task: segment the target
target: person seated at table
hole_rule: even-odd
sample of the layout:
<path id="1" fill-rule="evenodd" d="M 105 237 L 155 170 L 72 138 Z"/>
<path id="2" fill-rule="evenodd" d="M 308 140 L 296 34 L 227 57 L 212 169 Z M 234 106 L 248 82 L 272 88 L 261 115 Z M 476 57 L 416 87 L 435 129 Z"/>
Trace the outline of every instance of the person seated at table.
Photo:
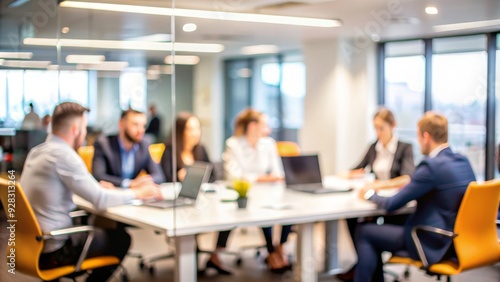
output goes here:
<path id="1" fill-rule="evenodd" d="M 193 164 L 196 161 L 211 163 L 207 152 L 204 146 L 200 143 L 201 137 L 201 127 L 198 118 L 190 113 L 186 112 L 182 112 L 177 115 L 175 123 L 175 144 L 176 150 L 175 154 L 176 160 L 176 180 L 182 182 L 186 174 L 186 167 Z M 165 143 L 165 149 L 160 162 L 161 167 L 167 182 L 173 182 L 173 167 L 172 163 L 173 157 L 173 129 L 172 129 Z M 215 182 L 215 175 L 213 169 L 208 182 Z"/>
<path id="2" fill-rule="evenodd" d="M 111 136 L 102 136 L 98 138 L 94 144 L 94 155 L 92 165 L 92 173 L 97 180 L 103 180 L 111 183 L 115 186 L 126 188 L 134 188 L 151 185 L 155 185 L 164 182 L 164 177 L 162 172 L 160 166 L 153 161 L 149 153 L 149 144 L 143 140 L 147 119 L 144 113 L 131 109 L 123 112 L 119 122 L 119 134 Z M 142 175 L 142 171 L 149 173 L 146 175 Z"/>
<path id="3" fill-rule="evenodd" d="M 262 113 L 252 109 L 246 109 L 239 113 L 236 119 L 234 129 L 234 135 L 226 140 L 226 148 L 223 157 L 225 173 L 228 180 L 239 179 L 245 179 L 254 182 L 275 182 L 283 179 L 284 174 L 280 158 L 278 154 L 275 141 L 271 137 L 267 137 L 269 129 L 265 117 Z M 266 262 L 270 270 L 277 273 L 282 273 L 291 268 L 284 253 L 283 247 L 287 240 L 291 229 L 290 224 L 282 227 L 281 239 L 279 245 L 274 246 L 272 238 L 272 227 L 266 227 L 262 228 L 266 242 L 266 245 L 269 255 Z"/>
<path id="4" fill-rule="evenodd" d="M 400 141 L 394 133 L 394 129 L 397 124 L 393 114 L 389 109 L 382 108 L 374 115 L 373 122 L 377 137 L 377 141 L 370 146 L 362 161 L 351 171 L 350 176 L 353 177 L 361 176 L 368 172 L 375 173 L 376 182 L 369 184 L 374 189 L 396 188 L 405 186 L 410 180 L 410 176 L 415 168 L 413 158 L 413 150 L 411 144 Z M 405 222 L 407 215 L 400 215 L 396 216 L 387 216 L 383 218 L 385 223 L 398 224 L 402 224 Z M 358 218 L 352 218 L 346 220 L 352 241 L 354 242 L 355 232 L 358 222 Z M 354 273 L 354 266 L 346 272 L 338 275 L 337 278 L 343 281 L 352 281 Z"/>
<path id="5" fill-rule="evenodd" d="M 186 174 L 186 167 L 193 164 L 195 161 L 210 162 L 209 156 L 204 147 L 200 142 L 201 138 L 201 127 L 198 118 L 187 112 L 182 112 L 177 115 L 175 123 L 175 135 L 176 181 L 182 182 Z M 173 182 L 174 178 L 173 153 L 173 129 L 172 129 L 165 143 L 165 150 L 161 159 L 160 164 L 165 176 L 167 182 Z M 216 252 L 214 252 L 211 256 L 206 265 L 207 268 L 214 268 L 220 274 L 230 275 L 231 271 L 225 268 L 222 264 Z M 217 250 L 225 248 L 230 231 L 220 231 L 217 246 Z M 213 169 L 208 182 L 215 182 L 215 175 Z"/>
<path id="6" fill-rule="evenodd" d="M 72 199 L 75 194 L 92 203 L 97 209 L 102 210 L 112 206 L 129 203 L 132 199 L 161 198 L 160 190 L 153 186 L 149 186 L 131 190 L 110 189 L 109 183 L 103 182 L 107 189 L 102 186 L 88 171 L 83 161 L 76 151 L 83 144 L 86 134 L 87 122 L 86 113 L 88 109 L 76 103 L 64 102 L 55 107 L 52 120 L 52 133 L 47 138 L 45 142 L 33 148 L 28 155 L 22 173 L 20 182 L 41 228 L 44 233 L 55 230 L 74 226 L 72 219 L 69 214 L 76 207 Z M 78 236 L 70 236 L 47 240 L 39 260 L 40 269 L 47 269 L 67 265 L 75 265 L 86 239 Z M 128 233 L 123 229 L 107 230 L 100 228 L 95 228 L 94 237 L 88 251 L 87 258 L 107 255 L 116 256 L 121 262 L 129 248 L 131 239 Z M 102 268 L 92 271 L 86 281 L 105 281 L 111 276 L 118 265 Z"/>
<path id="7" fill-rule="evenodd" d="M 476 180 L 470 163 L 467 158 L 452 151 L 448 144 L 448 122 L 445 116 L 428 111 L 418 122 L 417 135 L 422 154 L 427 156 L 417 167 L 415 171 L 411 176 L 411 182 L 404 187 L 395 195 L 391 197 L 382 197 L 369 187 L 361 190 L 359 194 L 360 198 L 371 201 L 387 211 L 392 212 L 404 206 L 411 201 L 416 200 L 416 211 L 410 215 L 403 226 L 399 225 L 385 224 L 381 226 L 373 223 L 359 224 L 355 243 L 358 257 L 358 263 L 355 269 L 354 281 L 383 281 L 383 266 L 381 254 L 385 251 L 394 253 L 403 251 L 407 253 L 410 258 L 420 260 L 419 256 L 411 235 L 411 231 L 415 226 L 424 225 L 446 230 L 452 231 L 461 202 L 469 183 Z M 423 251 L 430 265 L 446 259 L 457 259 L 453 244 L 453 239 L 448 237 L 430 234 L 425 236 L 420 236 Z"/>

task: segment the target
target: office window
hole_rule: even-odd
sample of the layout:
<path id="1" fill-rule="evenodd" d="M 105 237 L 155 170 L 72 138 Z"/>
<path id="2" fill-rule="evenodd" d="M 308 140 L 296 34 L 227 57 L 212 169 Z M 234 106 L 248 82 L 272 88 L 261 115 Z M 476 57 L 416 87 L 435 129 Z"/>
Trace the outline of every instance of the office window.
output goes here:
<path id="1" fill-rule="evenodd" d="M 297 55 L 293 56 L 286 56 L 283 58 L 282 69 L 282 74 L 281 90 L 282 96 L 282 115 L 283 125 L 282 134 L 280 137 L 281 140 L 291 140 L 297 142 L 298 140 L 298 130 L 302 128 L 304 120 L 304 102 L 306 90 L 306 70 L 301 56 Z"/>
<path id="2" fill-rule="evenodd" d="M 88 71 L 61 71 L 60 74 L 60 85 L 59 83 L 61 100 L 62 101 L 70 100 L 79 103 L 84 106 L 89 107 L 89 91 L 88 87 L 89 81 Z"/>
<path id="3" fill-rule="evenodd" d="M 396 132 L 401 140 L 412 143 L 414 146 L 415 160 L 420 158 L 416 133 L 416 125 L 423 112 L 424 108 L 425 72 L 424 43 L 420 39 L 413 41 L 386 43 L 385 74 L 385 106 L 393 111 L 397 120 L 397 125 Z"/>
<path id="4" fill-rule="evenodd" d="M 134 72 L 130 71 L 121 73 L 120 78 L 120 106 L 122 110 L 126 110 L 130 107 L 133 109 L 140 111 L 147 112 L 147 104 L 146 75 L 144 72 Z"/>
<path id="5" fill-rule="evenodd" d="M 59 101 L 58 96 L 58 71 L 53 71 L 27 70 L 24 73 L 24 106 L 26 113 L 29 111 L 28 104 L 32 102 L 34 105 L 35 112 L 41 117 L 47 114 L 51 114 L 54 106 Z"/>
<path id="6" fill-rule="evenodd" d="M 253 65 L 254 74 L 252 77 L 252 101 L 251 106 L 255 109 L 265 113 L 269 116 L 269 125 L 272 130 L 271 136 L 276 139 L 282 126 L 281 122 L 280 109 L 279 109 L 281 100 L 279 87 L 281 83 L 281 70 L 277 58 L 273 56 L 271 57 L 258 58 L 254 60 Z"/>
<path id="7" fill-rule="evenodd" d="M 278 140 L 298 141 L 298 131 L 303 125 L 304 114 L 305 80 L 305 68 L 301 54 L 288 53 L 277 56 L 265 56 L 247 59 L 226 61 L 226 131 L 225 138 L 229 137 L 232 133 L 232 123 L 237 113 L 246 107 L 253 107 L 269 116 L 269 124 L 272 129 L 272 137 Z"/>
<path id="8" fill-rule="evenodd" d="M 6 77 L 7 72 L 5 71 L 0 71 L 0 127 L 4 124 L 7 118 L 7 110 L 8 106 L 6 82 L 7 76 Z"/>
<path id="9" fill-rule="evenodd" d="M 225 132 L 225 139 L 229 138 L 233 133 L 233 127 L 234 119 L 241 110 L 250 105 L 251 101 L 250 93 L 251 79 L 253 75 L 251 67 L 251 60 L 235 60 L 226 62 L 225 72 L 226 82 L 226 87 L 225 110 L 226 108 L 225 115 L 226 117 L 224 122 Z"/>
<path id="10" fill-rule="evenodd" d="M 486 75 L 487 69 L 486 36 L 472 36 L 470 37 L 459 37 L 435 39 L 433 43 L 434 51 L 432 69 L 433 73 L 432 82 L 432 105 L 434 110 L 447 116 L 449 123 L 449 142 L 454 151 L 462 153 L 469 158 L 478 179 L 484 179 L 485 171 L 486 111 Z"/>
<path id="11" fill-rule="evenodd" d="M 24 76 L 22 70 L 7 70 L 7 91 L 9 108 L 8 109 L 8 117 L 10 125 L 18 125 L 20 126 L 25 114 L 23 99 L 24 91 L 24 82 L 23 84 Z"/>
<path id="12" fill-rule="evenodd" d="M 89 77 L 87 71 L 61 71 L 31 70 L 0 70 L 0 127 L 2 122 L 4 126 L 20 127 L 25 115 L 29 110 L 29 103 L 33 102 L 35 111 L 41 117 L 47 114 L 52 114 L 55 105 L 61 101 L 69 100 L 74 101 L 91 108 L 94 108 L 89 98 Z"/>

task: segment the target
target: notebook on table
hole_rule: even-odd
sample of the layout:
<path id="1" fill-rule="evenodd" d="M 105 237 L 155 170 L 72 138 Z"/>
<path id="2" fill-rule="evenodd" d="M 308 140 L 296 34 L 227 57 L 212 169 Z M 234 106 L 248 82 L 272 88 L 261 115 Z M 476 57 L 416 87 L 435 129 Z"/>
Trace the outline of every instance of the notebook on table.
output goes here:
<path id="1" fill-rule="evenodd" d="M 286 187 L 293 190 L 315 194 L 346 192 L 352 191 L 352 188 L 329 187 L 325 187 L 322 182 L 322 178 L 320 168 L 318 155 L 302 155 L 298 156 L 291 156 L 281 157 L 284 170 Z"/>
<path id="2" fill-rule="evenodd" d="M 197 197 L 199 193 L 202 184 L 208 180 L 212 170 L 212 165 L 208 163 L 196 162 L 193 165 L 186 167 L 186 175 L 183 182 L 179 194 L 176 199 L 170 200 L 164 200 L 145 202 L 143 206 L 147 206 L 159 208 L 167 208 L 187 206 L 195 205 Z"/>

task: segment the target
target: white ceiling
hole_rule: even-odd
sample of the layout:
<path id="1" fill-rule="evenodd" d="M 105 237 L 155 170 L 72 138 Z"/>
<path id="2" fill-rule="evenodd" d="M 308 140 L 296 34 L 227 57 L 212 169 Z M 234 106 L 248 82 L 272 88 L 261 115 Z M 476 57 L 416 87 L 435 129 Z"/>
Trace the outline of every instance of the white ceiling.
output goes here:
<path id="1" fill-rule="evenodd" d="M 289 26 L 272 24 L 249 23 L 176 17 L 175 22 L 175 37 L 178 42 L 222 43 L 226 48 L 223 55 L 236 55 L 241 47 L 258 44 L 277 44 L 282 50 L 299 49 L 302 42 L 310 40 L 318 40 L 337 37 L 352 37 L 362 40 L 370 38 L 373 33 L 382 40 L 388 40 L 475 33 L 479 32 L 500 30 L 500 25 L 483 28 L 437 33 L 433 27 L 437 25 L 500 19 L 500 0 L 335 0 L 293 0 L 289 1 L 279 0 L 177 0 L 174 5 L 178 8 L 200 9 L 231 12 L 246 12 L 266 14 L 335 19 L 342 20 L 343 26 L 331 28 Z M 34 60 L 56 55 L 55 47 L 45 47 L 33 48 L 19 43 L 16 39 L 28 21 L 34 23 L 33 36 L 55 38 L 60 27 L 69 26 L 71 31 L 67 34 L 58 34 L 63 38 L 112 39 L 118 40 L 158 33 L 172 34 L 170 17 L 64 8 L 60 8 L 58 13 L 52 14 L 50 10 L 39 6 L 48 0 L 33 0 L 17 8 L 6 7 L 13 0 L 0 0 L 0 42 L 2 49 L 36 50 Z M 107 58 L 129 60 L 131 64 L 158 63 L 166 54 L 162 52 L 157 52 L 82 50 L 66 49 L 62 52 L 105 54 Z M 140 1 L 136 0 L 116 1 L 96 1 L 100 2 L 171 7 L 173 1 Z M 184 23 L 195 23 L 199 26 L 195 32 L 189 33 L 181 31 Z M 424 10 L 428 4 L 439 8 L 439 15 L 427 15 Z"/>

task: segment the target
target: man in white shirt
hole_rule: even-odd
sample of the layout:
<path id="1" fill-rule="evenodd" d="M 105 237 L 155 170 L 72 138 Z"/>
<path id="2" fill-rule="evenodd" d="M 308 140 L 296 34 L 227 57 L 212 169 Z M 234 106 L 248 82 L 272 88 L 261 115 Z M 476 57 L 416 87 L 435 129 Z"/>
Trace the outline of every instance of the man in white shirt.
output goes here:
<path id="1" fill-rule="evenodd" d="M 130 190 L 115 189 L 111 187 L 103 188 L 88 171 L 83 161 L 79 156 L 76 151 L 82 144 L 86 136 L 87 120 L 85 113 L 90 110 L 80 105 L 69 101 L 58 105 L 54 110 L 52 122 L 52 133 L 48 136 L 46 141 L 32 149 L 27 157 L 20 181 L 41 228 L 45 232 L 74 226 L 69 213 L 77 207 L 72 200 L 73 193 L 94 204 L 97 209 L 104 209 L 111 206 L 126 204 L 135 198 L 142 199 L 153 197 L 161 198 L 160 190 L 153 186 Z M 60 266 L 75 264 L 82 249 L 85 238 L 74 236 L 46 241 L 39 263 L 42 270 Z M 107 255 L 117 256 L 121 261 L 126 254 L 130 245 L 130 236 L 123 230 L 105 230 L 96 228 L 93 239 L 86 258 Z M 117 266 L 95 269 L 86 281 L 106 281 L 112 274 Z"/>

